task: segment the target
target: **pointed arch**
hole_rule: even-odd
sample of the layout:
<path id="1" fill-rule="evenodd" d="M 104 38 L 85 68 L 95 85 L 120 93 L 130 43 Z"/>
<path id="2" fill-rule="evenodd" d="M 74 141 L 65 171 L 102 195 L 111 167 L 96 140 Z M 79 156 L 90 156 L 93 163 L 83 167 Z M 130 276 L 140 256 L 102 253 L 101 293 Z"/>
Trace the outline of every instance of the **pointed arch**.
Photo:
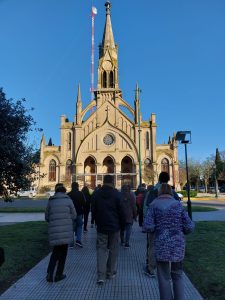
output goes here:
<path id="1" fill-rule="evenodd" d="M 161 172 L 167 172 L 169 174 L 170 173 L 169 170 L 169 160 L 167 158 L 163 158 L 161 161 Z"/>
<path id="2" fill-rule="evenodd" d="M 71 132 L 68 132 L 67 135 L 67 150 L 70 151 L 71 151 L 72 141 L 72 136 Z"/>
<path id="3" fill-rule="evenodd" d="M 53 182 L 56 181 L 56 161 L 53 159 L 51 159 L 49 163 L 49 181 Z"/>
<path id="4" fill-rule="evenodd" d="M 113 71 L 110 71 L 109 76 L 109 86 L 110 88 L 114 88 L 115 84 L 114 83 L 114 75 Z"/>
<path id="5" fill-rule="evenodd" d="M 127 185 L 134 186 L 135 184 L 135 179 L 133 175 L 131 174 L 135 172 L 135 170 L 133 160 L 130 156 L 126 155 L 122 160 L 121 163 L 121 175 L 122 173 L 121 182 L 121 186 L 125 185 L 123 184 L 129 184 Z"/>
<path id="6" fill-rule="evenodd" d="M 71 160 L 67 160 L 66 165 L 66 171 L 65 169 L 66 173 L 65 171 L 66 179 L 66 180 L 70 180 L 71 179 L 72 171 L 72 161 Z"/>
<path id="7" fill-rule="evenodd" d="M 110 156 L 108 155 L 103 161 L 103 167 L 104 173 L 114 173 L 115 171 L 115 163 L 114 159 Z"/>
<path id="8" fill-rule="evenodd" d="M 107 75 L 106 71 L 103 71 L 102 78 L 102 86 L 103 88 L 107 88 Z"/>
<path id="9" fill-rule="evenodd" d="M 96 171 L 96 160 L 93 156 L 89 156 L 85 159 L 84 164 L 84 175 L 85 173 L 84 185 L 87 185 L 92 187 L 93 189 L 96 185 L 96 179 L 95 175 Z"/>
<path id="10" fill-rule="evenodd" d="M 146 135 L 146 149 L 150 149 L 149 137 L 149 133 L 147 130 Z"/>

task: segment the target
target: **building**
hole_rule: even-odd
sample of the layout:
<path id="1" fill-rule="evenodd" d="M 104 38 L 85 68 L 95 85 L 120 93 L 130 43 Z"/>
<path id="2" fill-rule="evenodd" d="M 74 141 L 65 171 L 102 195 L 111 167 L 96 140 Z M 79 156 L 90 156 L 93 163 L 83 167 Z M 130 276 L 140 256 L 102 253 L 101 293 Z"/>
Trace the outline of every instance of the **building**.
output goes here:
<path id="1" fill-rule="evenodd" d="M 61 116 L 61 146 L 53 146 L 51 142 L 47 145 L 43 135 L 40 148 L 40 158 L 39 171 L 47 175 L 39 181 L 39 188 L 46 186 L 52 188 L 58 182 L 63 182 L 66 186 L 70 185 L 71 181 L 78 181 L 81 186 L 87 184 L 93 187 L 102 182 L 103 174 L 113 174 L 117 188 L 120 188 L 122 184 L 128 183 L 135 189 L 140 182 L 153 183 L 157 182 L 158 174 L 162 171 L 166 171 L 170 174 L 171 184 L 178 187 L 178 166 L 177 145 L 174 134 L 169 140 L 167 144 L 156 144 L 156 116 L 153 112 L 148 121 L 142 120 L 140 109 L 139 89 L 137 84 L 136 88 L 133 107 L 123 99 L 118 78 L 118 47 L 115 43 L 112 28 L 110 10 L 110 2 L 106 2 L 106 19 L 102 42 L 99 48 L 98 75 L 97 87 L 94 93 L 94 99 L 83 109 L 82 104 L 80 85 L 78 88 L 76 107 L 76 113 L 73 121 L 70 122 L 65 115 Z M 125 112 L 125 109 L 129 111 L 132 116 L 130 119 Z"/>

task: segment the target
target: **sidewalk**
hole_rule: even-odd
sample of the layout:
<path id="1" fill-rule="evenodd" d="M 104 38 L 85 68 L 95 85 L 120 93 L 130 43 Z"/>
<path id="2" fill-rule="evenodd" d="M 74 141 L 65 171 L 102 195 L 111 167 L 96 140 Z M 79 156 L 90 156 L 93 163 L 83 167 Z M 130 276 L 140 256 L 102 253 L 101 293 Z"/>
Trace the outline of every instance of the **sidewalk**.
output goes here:
<path id="1" fill-rule="evenodd" d="M 47 283 L 45 279 L 47 265 L 49 260 L 49 256 L 45 258 L 31 270 L 22 278 L 8 289 L 5 293 L 0 296 L 0 300 L 70 300 L 135 300 L 158 300 L 159 296 L 157 278 L 150 278 L 143 273 L 145 260 L 146 242 L 146 234 L 143 234 L 137 224 L 134 224 L 131 239 L 131 249 L 120 248 L 118 267 L 118 272 L 116 278 L 109 280 L 102 286 L 97 286 L 96 281 L 96 253 L 95 246 L 96 232 L 94 228 L 90 228 L 88 232 L 84 235 L 83 240 L 84 248 L 79 248 L 69 249 L 65 270 L 67 278 L 59 283 Z M 202 299 L 198 292 L 185 275 L 185 300 L 198 300 Z"/>

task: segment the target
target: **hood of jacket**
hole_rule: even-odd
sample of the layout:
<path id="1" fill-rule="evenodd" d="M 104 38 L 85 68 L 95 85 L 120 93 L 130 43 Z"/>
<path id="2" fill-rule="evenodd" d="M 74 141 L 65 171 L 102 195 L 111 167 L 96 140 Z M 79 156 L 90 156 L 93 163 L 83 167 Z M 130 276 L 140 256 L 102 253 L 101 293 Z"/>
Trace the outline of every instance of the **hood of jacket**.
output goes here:
<path id="1" fill-rule="evenodd" d="M 60 199 L 65 198 L 69 198 L 69 196 L 64 193 L 60 192 L 55 193 L 53 196 L 52 195 L 49 199 L 49 200 Z"/>

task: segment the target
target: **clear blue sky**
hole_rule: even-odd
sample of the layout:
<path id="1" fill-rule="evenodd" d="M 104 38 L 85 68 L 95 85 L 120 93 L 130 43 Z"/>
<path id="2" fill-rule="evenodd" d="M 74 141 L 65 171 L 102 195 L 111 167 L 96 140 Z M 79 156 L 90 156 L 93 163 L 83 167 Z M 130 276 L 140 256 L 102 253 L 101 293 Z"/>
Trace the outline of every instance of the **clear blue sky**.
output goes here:
<path id="1" fill-rule="evenodd" d="M 192 143 L 188 148 L 188 154 L 195 159 L 203 159 L 215 152 L 216 147 L 225 151 L 225 0 L 147 0 L 131 1 L 112 0 L 111 17 L 115 40 L 119 47 L 119 82 L 125 100 L 132 105 L 134 100 L 134 89 L 137 81 L 142 90 L 141 103 L 144 120 L 148 120 L 151 112 L 157 113 L 157 143 L 168 142 L 168 136 L 179 130 L 192 130 Z M 28 107 L 35 107 L 33 115 L 38 127 L 43 128 L 47 141 L 51 136 L 55 145 L 60 145 L 60 115 L 65 114 L 71 121 L 75 113 L 75 104 L 78 83 L 80 83 L 83 105 L 85 107 L 90 100 L 91 23 L 90 12 L 92 3 L 99 9 L 95 21 L 95 54 L 95 83 L 98 58 L 98 45 L 102 38 L 105 20 L 104 0 L 0 0 L 0 28 L 1 36 L 0 59 L 0 84 L 9 98 L 26 98 Z M 41 134 L 36 133 L 31 136 L 38 148 Z M 179 150 L 180 159 L 185 155 L 182 145 Z"/>

